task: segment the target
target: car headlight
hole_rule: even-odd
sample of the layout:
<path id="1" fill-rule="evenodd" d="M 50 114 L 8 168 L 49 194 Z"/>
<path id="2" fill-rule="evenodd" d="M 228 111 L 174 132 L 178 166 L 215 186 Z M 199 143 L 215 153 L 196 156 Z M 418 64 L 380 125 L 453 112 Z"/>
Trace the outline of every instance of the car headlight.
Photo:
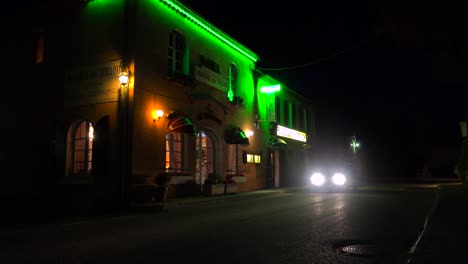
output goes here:
<path id="1" fill-rule="evenodd" d="M 310 179 L 312 184 L 316 186 L 320 186 L 324 184 L 325 182 L 325 178 L 323 174 L 319 173 L 313 173 Z"/>
<path id="2" fill-rule="evenodd" d="M 346 178 L 344 174 L 340 173 L 335 173 L 332 178 L 332 182 L 336 185 L 340 185 L 341 186 L 345 184 L 346 180 Z"/>

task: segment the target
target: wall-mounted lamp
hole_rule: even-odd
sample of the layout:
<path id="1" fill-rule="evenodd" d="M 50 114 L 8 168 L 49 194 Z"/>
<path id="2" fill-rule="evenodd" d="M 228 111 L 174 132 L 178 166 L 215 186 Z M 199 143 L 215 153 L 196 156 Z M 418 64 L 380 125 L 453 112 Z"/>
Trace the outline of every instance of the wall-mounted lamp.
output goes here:
<path id="1" fill-rule="evenodd" d="M 245 135 L 249 138 L 253 136 L 254 132 L 250 130 L 246 130 Z"/>
<path id="2" fill-rule="evenodd" d="M 122 86 L 124 86 L 128 84 L 129 76 L 127 72 L 123 71 L 119 74 L 119 81 Z"/>
<path id="3" fill-rule="evenodd" d="M 154 110 L 153 113 L 153 122 L 159 121 L 161 117 L 165 116 L 164 115 L 164 111 L 159 109 L 158 110 Z"/>

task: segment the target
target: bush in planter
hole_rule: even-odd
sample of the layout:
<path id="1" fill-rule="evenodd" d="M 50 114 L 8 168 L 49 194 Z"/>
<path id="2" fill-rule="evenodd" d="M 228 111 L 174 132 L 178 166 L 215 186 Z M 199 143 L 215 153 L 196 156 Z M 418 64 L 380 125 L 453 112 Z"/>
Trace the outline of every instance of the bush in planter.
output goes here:
<path id="1" fill-rule="evenodd" d="M 228 194 L 237 193 L 238 187 L 236 183 L 236 182 L 231 175 L 227 175 L 225 180 L 223 180 L 223 183 L 225 183 L 225 194 Z"/>
<path id="2" fill-rule="evenodd" d="M 218 184 L 220 183 L 216 180 L 210 179 L 206 179 L 204 182 L 203 192 L 204 194 L 209 196 L 214 195 L 219 195 L 224 194 L 224 184 Z"/>

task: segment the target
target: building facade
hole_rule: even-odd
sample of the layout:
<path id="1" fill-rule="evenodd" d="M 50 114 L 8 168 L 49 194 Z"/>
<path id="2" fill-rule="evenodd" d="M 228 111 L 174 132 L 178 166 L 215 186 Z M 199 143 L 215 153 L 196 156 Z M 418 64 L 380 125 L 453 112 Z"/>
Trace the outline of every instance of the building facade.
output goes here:
<path id="1" fill-rule="evenodd" d="M 56 74 L 64 77 L 51 79 L 54 106 L 50 111 L 47 142 L 51 147 L 49 158 L 51 166 L 50 187 L 62 201 L 84 207 L 114 208 L 126 203 L 133 188 L 147 183 L 159 173 L 171 173 L 170 197 L 202 192 L 206 180 L 223 181 L 229 176 L 235 179 L 239 192 L 303 184 L 305 166 L 315 130 L 312 104 L 309 100 L 268 75 L 255 69 L 258 55 L 176 0 L 94 0 L 61 7 L 66 11 L 53 18 L 61 21 L 45 21 L 44 61 L 47 69 L 54 69 Z"/>

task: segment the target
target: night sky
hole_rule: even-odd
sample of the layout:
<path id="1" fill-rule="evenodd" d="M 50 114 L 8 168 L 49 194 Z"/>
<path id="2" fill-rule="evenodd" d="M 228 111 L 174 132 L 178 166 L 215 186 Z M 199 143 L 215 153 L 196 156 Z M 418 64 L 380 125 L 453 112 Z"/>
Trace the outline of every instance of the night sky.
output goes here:
<path id="1" fill-rule="evenodd" d="M 398 176 L 413 177 L 425 166 L 432 168 L 433 176 L 447 176 L 452 173 L 461 141 L 459 123 L 466 115 L 468 99 L 468 20 L 461 5 L 445 1 L 434 2 L 385 0 L 381 1 L 335 1 L 275 2 L 262 0 L 250 1 L 241 0 L 230 3 L 212 0 L 201 1 L 185 0 L 184 2 L 208 20 L 257 53 L 262 58 L 257 67 L 278 78 L 291 88 L 309 97 L 317 106 L 317 141 L 329 143 L 330 147 L 347 144 L 346 139 L 354 133 L 362 144 L 361 156 L 370 171 L 386 177 Z"/>

